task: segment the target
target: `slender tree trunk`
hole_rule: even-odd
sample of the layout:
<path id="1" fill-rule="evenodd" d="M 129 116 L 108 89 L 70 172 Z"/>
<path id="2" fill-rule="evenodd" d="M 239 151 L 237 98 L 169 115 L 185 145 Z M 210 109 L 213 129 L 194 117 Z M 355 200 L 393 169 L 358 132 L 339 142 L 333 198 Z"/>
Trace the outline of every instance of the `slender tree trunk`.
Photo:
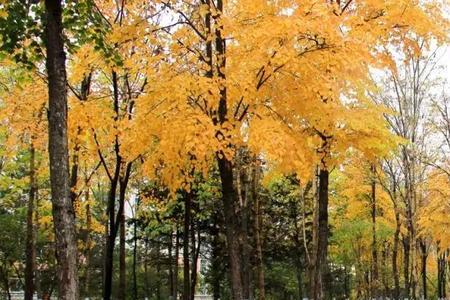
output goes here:
<path id="1" fill-rule="evenodd" d="M 221 259 L 219 239 L 219 227 L 218 212 L 216 211 L 213 216 L 213 226 L 211 227 L 212 245 L 211 269 L 212 274 L 211 274 L 213 298 L 215 300 L 219 300 L 221 295 L 220 293 L 221 273 Z"/>
<path id="2" fill-rule="evenodd" d="M 398 268 L 398 253 L 400 238 L 400 226 L 401 226 L 399 213 L 396 210 L 395 214 L 396 222 L 396 227 L 394 235 L 393 249 L 392 254 L 392 266 L 394 281 L 394 291 L 393 298 L 395 299 L 399 299 L 400 295 L 400 276 Z"/>
<path id="3" fill-rule="evenodd" d="M 189 247 L 190 232 L 191 212 L 191 193 L 186 191 L 184 199 L 184 210 L 185 208 L 184 217 L 183 243 L 183 300 L 190 300 L 190 292 L 191 294 L 190 285 L 190 270 Z"/>
<path id="4" fill-rule="evenodd" d="M 149 297 L 150 297 L 150 283 L 148 271 L 148 241 L 149 240 L 145 239 L 144 250 L 145 248 L 144 259 L 144 270 L 145 288 L 145 294 L 146 298 Z"/>
<path id="5" fill-rule="evenodd" d="M 103 300 L 108 300 L 111 298 L 112 290 L 113 265 L 115 240 L 116 239 L 115 232 L 115 207 L 116 193 L 118 181 L 118 171 L 116 176 L 114 177 L 110 184 L 110 187 L 108 195 L 108 225 L 106 246 L 104 272 Z"/>
<path id="6" fill-rule="evenodd" d="M 26 252 L 25 280 L 25 293 L 24 300 L 32 300 L 34 294 L 35 288 L 35 284 L 34 280 L 36 265 L 36 239 L 35 230 L 33 224 L 33 220 L 34 206 L 36 198 L 36 190 L 35 153 L 35 149 L 33 144 L 31 144 L 30 151 L 30 168 L 29 172 L 30 186 L 28 203 L 27 214 L 27 219 Z"/>
<path id="7" fill-rule="evenodd" d="M 156 264 L 156 272 L 157 276 L 156 285 L 156 300 L 161 300 L 161 248 L 160 241 L 157 241 L 156 244 L 157 255 Z"/>
<path id="8" fill-rule="evenodd" d="M 91 253 L 92 243 L 91 237 L 92 223 L 92 216 L 90 202 L 90 197 L 89 188 L 86 184 L 85 198 L 86 204 L 86 232 L 87 230 L 86 237 L 86 252 L 85 256 L 86 256 L 85 279 L 84 289 L 86 297 L 87 296 L 89 296 L 90 286 L 90 279 L 91 281 L 90 274 Z"/>
<path id="9" fill-rule="evenodd" d="M 325 278 L 327 270 L 327 261 L 328 239 L 328 194 L 329 172 L 326 168 L 321 168 L 319 172 L 318 202 L 318 213 L 317 243 L 313 269 L 314 267 L 312 282 L 311 298 L 315 300 L 320 300 L 324 298 Z"/>
<path id="10" fill-rule="evenodd" d="M 179 271 L 178 262 L 179 256 L 180 240 L 180 236 L 178 224 L 176 226 L 176 233 L 175 248 L 174 267 L 174 275 L 173 273 L 174 278 L 173 280 L 174 282 L 173 293 L 172 292 L 173 298 L 174 300 L 178 299 L 178 269 Z"/>
<path id="11" fill-rule="evenodd" d="M 133 300 L 137 300 L 138 298 L 137 277 L 137 216 L 139 204 L 139 197 L 135 205 L 134 219 L 133 230 Z"/>
<path id="12" fill-rule="evenodd" d="M 126 296 L 126 260 L 125 262 L 126 257 L 126 253 L 125 242 L 126 244 L 125 235 L 125 214 L 124 210 L 123 210 L 120 216 L 120 226 L 119 249 L 119 300 L 125 300 Z"/>
<path id="13" fill-rule="evenodd" d="M 371 294 L 372 292 L 372 298 L 377 298 L 379 293 L 378 274 L 378 261 L 377 248 L 376 225 L 376 184 L 375 180 L 376 172 L 375 165 L 371 165 L 371 171 L 373 178 L 371 185 L 371 207 L 372 229 L 372 274 L 371 283 L 372 289 Z"/>
<path id="14" fill-rule="evenodd" d="M 45 0 L 46 14 L 45 30 L 46 36 L 46 48 L 47 52 L 46 63 L 48 77 L 49 99 L 49 110 L 48 114 L 49 124 L 49 140 L 50 174 L 52 209 L 55 233 L 58 282 L 58 299 L 69 300 L 78 300 L 77 247 L 74 212 L 70 195 L 70 181 L 69 176 L 67 118 L 67 80 L 66 76 L 62 14 L 62 0 Z"/>
<path id="15" fill-rule="evenodd" d="M 421 265 L 422 271 L 421 269 L 422 283 L 423 299 L 427 299 L 428 298 L 427 291 L 427 256 L 428 256 L 425 242 L 424 241 L 420 241 L 421 257 Z"/>
<path id="16" fill-rule="evenodd" d="M 403 295 L 407 298 L 409 298 L 410 292 L 410 279 L 409 275 L 410 269 L 409 265 L 410 259 L 410 242 L 408 237 L 403 237 L 404 257 L 403 255 L 404 261 L 404 289 L 405 295 Z"/>
<path id="17" fill-rule="evenodd" d="M 240 268 L 241 268 L 239 242 L 236 238 L 238 230 L 237 229 L 237 217 L 235 211 L 235 194 L 233 184 L 232 162 L 224 158 L 219 158 L 219 167 L 222 185 L 222 198 L 224 207 L 225 229 L 227 244 L 229 259 L 230 276 L 233 300 L 243 300 L 243 295 L 242 282 Z"/>
<path id="18" fill-rule="evenodd" d="M 39 186 L 37 183 L 35 193 L 36 202 L 35 200 L 34 215 L 34 219 L 35 241 L 36 257 L 38 257 L 39 253 L 39 242 L 38 244 L 39 238 L 38 240 L 39 234 L 39 217 L 40 219 L 39 212 Z M 38 299 L 41 298 L 42 294 L 41 287 L 41 278 L 40 273 L 39 266 L 37 263 L 37 259 L 34 261 L 36 262 L 35 269 L 35 291 L 37 295 Z"/>
<path id="19" fill-rule="evenodd" d="M 446 265 L 445 263 L 445 259 L 443 259 L 443 255 L 439 253 L 439 248 L 438 246 L 437 253 L 437 264 L 438 268 L 437 285 L 437 289 L 438 299 L 444 298 L 445 292 L 444 284 L 445 280 L 445 269 Z"/>
<path id="20" fill-rule="evenodd" d="M 259 172 L 259 164 L 253 170 L 252 184 L 252 189 L 254 204 L 254 228 L 255 236 L 256 258 L 257 273 L 258 287 L 258 300 L 265 300 L 265 289 L 264 270 L 262 249 L 261 234 L 262 216 L 260 199 L 258 194 Z"/>
<path id="21" fill-rule="evenodd" d="M 197 286 L 198 270 L 197 266 L 199 258 L 201 244 L 200 233 L 200 228 L 197 228 L 197 238 L 195 238 L 195 232 L 194 227 L 193 225 L 191 230 L 192 250 L 192 260 L 191 281 L 191 298 L 192 300 L 195 298 L 196 286 Z"/>
<path id="22" fill-rule="evenodd" d="M 248 195 L 247 191 L 248 185 L 246 172 L 239 166 L 236 178 L 238 196 L 240 205 L 239 210 L 240 225 L 239 230 L 239 239 L 241 243 L 241 272 L 243 295 L 244 299 L 250 299 L 251 272 L 250 259 L 250 251 L 251 253 L 250 245 L 248 237 L 249 233 L 248 226 L 249 213 L 248 212 L 249 209 L 248 204 Z"/>
<path id="23" fill-rule="evenodd" d="M 169 300 L 174 300 L 173 296 L 174 284 L 174 264 L 173 249 L 174 235 L 173 230 L 172 228 L 169 237 L 168 249 L 169 269 L 169 276 L 168 280 L 169 284 L 169 289 L 170 293 Z"/>

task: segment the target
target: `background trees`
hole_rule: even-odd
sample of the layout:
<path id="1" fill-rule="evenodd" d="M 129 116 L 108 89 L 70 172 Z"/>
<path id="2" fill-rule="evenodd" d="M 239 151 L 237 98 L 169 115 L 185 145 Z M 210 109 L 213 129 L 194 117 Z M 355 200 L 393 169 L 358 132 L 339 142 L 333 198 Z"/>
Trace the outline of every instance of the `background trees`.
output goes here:
<path id="1" fill-rule="evenodd" d="M 170 1 L 82 1 L 13 2 L 1 3 L 2 75 L 2 179 L 4 206 L 0 222 L 7 232 L 19 230 L 27 239 L 11 236 L 8 245 L 21 245 L 22 252 L 7 246 L 3 251 L 2 280 L 5 292 L 23 286 L 29 299 L 35 290 L 44 298 L 54 293 L 67 300 L 82 297 L 176 299 L 193 300 L 196 293 L 211 293 L 215 299 L 260 299 L 378 297 L 445 295 L 447 246 L 438 224 L 444 224 L 447 177 L 448 123 L 446 98 L 434 91 L 445 86 L 432 79 L 436 71 L 433 50 L 446 41 L 447 21 L 443 15 L 444 4 L 438 1 L 419 3 L 408 1 L 230 1 L 214 0 Z M 438 288 L 434 291 L 430 274 L 437 275 Z M 44 172 L 48 153 L 50 173 Z M 429 222 L 432 216 L 443 223 Z M 440 153 L 429 145 L 439 145 Z M 49 148 L 44 135 L 49 134 Z"/>

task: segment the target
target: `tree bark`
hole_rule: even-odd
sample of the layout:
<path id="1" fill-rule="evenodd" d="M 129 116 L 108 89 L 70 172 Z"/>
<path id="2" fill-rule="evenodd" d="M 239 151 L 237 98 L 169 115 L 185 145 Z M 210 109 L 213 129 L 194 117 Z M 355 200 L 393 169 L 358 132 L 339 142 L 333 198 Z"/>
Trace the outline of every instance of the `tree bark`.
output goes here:
<path id="1" fill-rule="evenodd" d="M 420 241 L 421 257 L 421 269 L 422 283 L 422 291 L 423 299 L 427 299 L 428 298 L 427 291 L 427 256 L 428 256 L 425 242 L 424 241 Z"/>
<path id="2" fill-rule="evenodd" d="M 135 204 L 134 220 L 133 229 L 133 300 L 137 300 L 138 298 L 137 277 L 137 216 L 139 205 L 139 198 L 138 198 L 136 203 Z"/>
<path id="3" fill-rule="evenodd" d="M 439 248 L 438 251 L 438 276 L 437 281 L 438 291 L 438 297 L 439 299 L 444 298 L 446 298 L 446 284 L 445 286 L 446 280 L 446 255 L 445 253 L 439 254 Z"/>
<path id="4" fill-rule="evenodd" d="M 86 252 L 85 256 L 86 256 L 85 278 L 85 282 L 84 287 L 85 295 L 88 296 L 89 294 L 90 288 L 89 290 L 90 284 L 90 273 L 91 251 L 92 243 L 91 236 L 92 220 L 92 216 L 90 202 L 90 197 L 89 188 L 87 184 L 87 178 L 86 181 L 86 189 L 85 193 L 86 209 Z"/>
<path id="5" fill-rule="evenodd" d="M 218 159 L 222 186 L 222 198 L 224 207 L 225 229 L 229 261 L 230 276 L 233 300 L 243 300 L 243 295 L 242 284 L 240 268 L 241 268 L 239 242 L 236 237 L 238 232 L 236 221 L 235 204 L 235 194 L 233 184 L 233 175 L 232 162 L 223 157 Z"/>
<path id="6" fill-rule="evenodd" d="M 251 299 L 251 275 L 250 254 L 251 250 L 250 243 L 248 238 L 249 232 L 249 228 L 248 224 L 249 220 L 249 206 L 247 188 L 248 190 L 248 182 L 245 169 L 242 169 L 242 165 L 237 168 L 237 174 L 236 178 L 237 188 L 238 197 L 240 206 L 239 207 L 239 214 L 238 214 L 240 222 L 239 231 L 239 237 L 241 248 L 241 272 L 243 295 L 244 299 Z"/>
<path id="7" fill-rule="evenodd" d="M 169 284 L 169 300 L 175 300 L 173 299 L 174 281 L 174 264 L 173 249 L 174 235 L 173 230 L 172 228 L 169 237 L 168 250 L 169 270 L 169 276 L 168 280 Z"/>
<path id="8" fill-rule="evenodd" d="M 104 271 L 103 299 L 108 300 L 111 298 L 112 288 L 113 264 L 113 258 L 116 235 L 115 232 L 115 206 L 116 194 L 118 182 L 118 168 L 116 168 L 117 172 L 110 184 L 108 195 L 108 225 L 106 247 Z"/>
<path id="9" fill-rule="evenodd" d="M 404 257 L 403 255 L 404 261 L 404 287 L 404 291 L 405 295 L 404 296 L 409 299 L 410 291 L 410 279 L 409 275 L 410 269 L 409 265 L 410 259 L 410 242 L 408 237 L 403 237 L 403 241 L 402 239 L 404 250 Z"/>
<path id="10" fill-rule="evenodd" d="M 178 268 L 179 270 L 178 263 L 179 256 L 180 240 L 180 236 L 178 224 L 176 226 L 176 233 L 175 248 L 174 267 L 174 272 L 173 276 L 174 276 L 173 282 L 174 280 L 173 293 L 172 291 L 173 298 L 174 300 L 178 299 Z"/>
<path id="11" fill-rule="evenodd" d="M 394 291 L 393 298 L 395 299 L 399 299 L 400 295 L 400 276 L 398 268 L 398 253 L 400 237 L 400 226 L 401 226 L 399 213 L 396 210 L 395 214 L 396 222 L 396 227 L 394 235 L 393 249 L 392 256 L 392 266 L 394 281 Z"/>
<path id="12" fill-rule="evenodd" d="M 254 205 L 254 226 L 255 236 L 256 258 L 257 273 L 258 287 L 258 300 L 265 300 L 265 289 L 264 270 L 262 249 L 261 234 L 262 216 L 260 199 L 258 194 L 259 172 L 259 166 L 258 164 L 253 168 L 252 185 L 252 190 Z"/>
<path id="13" fill-rule="evenodd" d="M 312 284 L 311 298 L 317 300 L 324 299 L 325 277 L 327 270 L 327 263 L 328 237 L 328 195 L 329 175 L 329 171 L 322 167 L 319 172 L 318 202 L 317 235 L 317 243 L 314 262 L 313 280 Z"/>
<path id="14" fill-rule="evenodd" d="M 197 239 L 195 236 L 196 233 L 193 225 L 191 230 L 192 250 L 192 258 L 191 279 L 191 299 L 193 300 L 195 297 L 196 288 L 197 284 L 197 275 L 198 271 L 197 266 L 200 253 L 201 242 L 200 235 L 200 229 L 198 226 L 197 231 Z"/>
<path id="15" fill-rule="evenodd" d="M 74 210 L 70 196 L 69 162 L 68 145 L 67 120 L 67 81 L 66 74 L 62 14 L 62 4 L 60 0 L 45 0 L 46 14 L 45 30 L 46 36 L 46 65 L 48 77 L 49 101 L 49 110 L 48 114 L 49 126 L 49 151 L 52 210 L 55 234 L 58 282 L 59 294 L 59 299 L 70 300 L 78 300 L 77 247 Z"/>
<path id="16" fill-rule="evenodd" d="M 126 260 L 125 262 L 126 257 L 126 253 L 125 242 L 126 244 L 125 235 L 125 213 L 123 209 L 122 212 L 120 216 L 120 226 L 119 249 L 119 294 L 118 296 L 119 300 L 125 300 L 126 296 Z"/>
<path id="17" fill-rule="evenodd" d="M 186 191 L 184 199 L 184 219 L 183 242 L 183 300 L 190 300 L 190 292 L 191 294 L 190 285 L 190 270 L 189 247 L 190 232 L 191 212 L 191 193 Z"/>
<path id="18" fill-rule="evenodd" d="M 224 207 L 223 213 L 224 213 L 226 236 L 229 260 L 230 280 L 233 300 L 243 300 L 243 293 L 241 271 L 240 249 L 238 240 L 239 230 L 237 223 L 237 215 L 235 211 L 236 205 L 236 195 L 233 182 L 233 165 L 230 159 L 226 157 L 223 152 L 217 152 L 217 158 L 222 188 L 222 199 Z M 216 58 L 216 71 L 218 76 L 224 83 L 220 86 L 219 99 L 219 103 L 217 111 L 217 118 L 213 119 L 215 124 L 224 124 L 227 120 L 227 98 L 226 77 L 224 72 L 226 67 L 226 42 L 222 35 L 223 26 L 220 22 L 220 16 L 223 11 L 223 0 L 216 0 L 215 9 L 219 12 L 215 18 L 216 24 L 214 35 Z M 222 132 L 217 132 L 218 139 L 223 139 L 224 137 Z"/>
<path id="19" fill-rule="evenodd" d="M 377 298 L 379 295 L 378 272 L 378 261 L 377 248 L 376 225 L 376 183 L 375 179 L 376 173 L 375 165 L 372 165 L 371 168 L 372 177 L 373 177 L 371 185 L 371 208 L 372 230 L 372 272 L 371 285 L 372 289 L 371 294 L 372 292 L 372 298 Z"/>
<path id="20" fill-rule="evenodd" d="M 36 235 L 35 229 L 33 225 L 33 220 L 34 206 L 36 198 L 36 183 L 35 160 L 35 148 L 32 142 L 30 149 L 30 168 L 29 172 L 30 186 L 27 213 L 27 219 L 26 252 L 25 280 L 25 291 L 24 300 L 32 300 L 34 295 L 35 287 L 35 283 L 36 255 Z"/>

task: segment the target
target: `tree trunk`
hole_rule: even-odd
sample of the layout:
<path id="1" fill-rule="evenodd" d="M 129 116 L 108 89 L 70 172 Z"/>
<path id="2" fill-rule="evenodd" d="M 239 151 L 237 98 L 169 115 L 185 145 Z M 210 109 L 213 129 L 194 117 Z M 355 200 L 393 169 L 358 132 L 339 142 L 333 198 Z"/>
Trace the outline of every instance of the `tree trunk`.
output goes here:
<path id="1" fill-rule="evenodd" d="M 133 300 L 137 300 L 138 298 L 137 277 L 137 216 L 139 204 L 139 197 L 135 205 L 134 219 L 133 230 Z"/>
<path id="2" fill-rule="evenodd" d="M 90 271 L 91 253 L 92 242 L 91 238 L 92 222 L 92 216 L 90 202 L 90 197 L 89 188 L 86 184 L 85 198 L 86 204 L 86 252 L 85 256 L 86 256 L 85 279 L 84 289 L 86 297 L 87 296 L 89 296 L 90 278 Z"/>
<path id="3" fill-rule="evenodd" d="M 25 291 L 24 300 L 32 300 L 34 295 L 35 287 L 34 279 L 36 266 L 36 235 L 35 229 L 33 225 L 33 220 L 34 206 L 36 198 L 36 188 L 35 155 L 35 148 L 32 142 L 30 149 L 30 168 L 29 172 L 30 186 L 27 213 L 27 224 L 26 245 L 26 249 L 25 284 Z"/>
<path id="4" fill-rule="evenodd" d="M 36 256 L 38 252 L 39 253 L 38 238 L 39 230 L 39 217 L 40 219 L 39 212 L 39 186 L 37 183 L 35 193 L 36 202 L 35 200 L 34 215 L 34 227 L 35 233 L 34 232 L 36 244 L 35 242 Z M 39 267 L 39 266 L 36 259 L 35 272 L 35 292 L 37 295 L 38 299 L 41 298 L 42 294 L 41 287 L 41 279 Z"/>
<path id="5" fill-rule="evenodd" d="M 314 255 L 315 256 L 314 260 L 313 273 L 312 284 L 311 298 L 317 300 L 324 299 L 325 277 L 327 270 L 327 263 L 328 237 L 328 195 L 329 171 L 322 167 L 319 172 L 318 202 L 317 235 L 317 244 Z"/>
<path id="6" fill-rule="evenodd" d="M 197 284 L 197 276 L 198 270 L 197 266 L 199 257 L 201 244 L 200 233 L 200 228 L 197 228 L 197 238 L 195 238 L 195 232 L 194 227 L 193 225 L 191 230 L 192 250 L 192 259 L 191 280 L 191 299 L 193 300 L 195 297 L 196 288 Z"/>
<path id="7" fill-rule="evenodd" d="M 404 257 L 404 291 L 405 295 L 403 295 L 407 298 L 409 298 L 410 290 L 410 281 L 409 274 L 410 269 L 409 265 L 410 257 L 410 242 L 408 237 L 403 237 Z"/>
<path id="8" fill-rule="evenodd" d="M 190 300 L 190 294 L 191 293 L 190 286 L 190 270 L 189 247 L 190 232 L 191 208 L 191 193 L 186 191 L 184 199 L 184 210 L 185 208 L 184 217 L 183 243 L 183 300 Z"/>
<path id="9" fill-rule="evenodd" d="M 156 241 L 156 249 L 157 253 L 156 266 L 156 273 L 157 277 L 156 284 L 156 300 L 161 300 L 161 251 L 160 246 L 161 248 L 160 241 Z"/>
<path id="10" fill-rule="evenodd" d="M 236 204 L 236 196 L 233 181 L 233 165 L 230 159 L 226 157 L 223 152 L 218 152 L 217 157 L 222 188 L 222 199 L 224 207 L 223 210 L 225 222 L 226 238 L 228 251 L 229 261 L 230 279 L 232 295 L 233 300 L 243 300 L 243 293 L 241 273 L 241 265 L 239 243 L 238 239 L 239 229 L 237 223 L 237 216 L 235 212 Z M 216 23 L 214 36 L 216 59 L 216 71 L 223 84 L 219 85 L 220 90 L 219 95 L 219 103 L 217 111 L 217 117 L 214 117 L 214 124 L 224 124 L 227 120 L 227 113 L 228 109 L 227 100 L 226 76 L 224 72 L 226 67 L 226 42 L 222 35 L 223 27 L 220 21 L 220 16 L 223 11 L 223 0 L 216 0 L 215 9 L 219 12 L 215 18 Z M 224 138 L 223 133 L 218 130 L 217 135 L 219 139 Z"/>
<path id="11" fill-rule="evenodd" d="M 371 289 L 372 298 L 377 298 L 379 293 L 378 276 L 378 263 L 377 248 L 376 225 L 376 184 L 375 180 L 376 172 L 375 165 L 371 165 L 371 172 L 373 177 L 371 185 L 371 208 L 372 230 L 372 274 L 371 283 L 372 291 Z"/>
<path id="12" fill-rule="evenodd" d="M 169 270 L 169 276 L 168 280 L 169 284 L 169 300 L 174 300 L 173 296 L 174 284 L 174 264 L 173 249 L 174 235 L 173 230 L 172 228 L 169 237 L 168 250 Z"/>
<path id="13" fill-rule="evenodd" d="M 176 226 L 176 235 L 175 248 L 174 267 L 174 272 L 173 276 L 174 276 L 173 282 L 174 280 L 173 294 L 173 298 L 174 300 L 178 299 L 178 272 L 179 268 L 178 263 L 179 256 L 180 240 L 180 235 L 178 227 L 178 223 Z"/>
<path id="14" fill-rule="evenodd" d="M 105 254 L 104 271 L 103 299 L 108 300 L 111 298 L 112 288 L 113 264 L 113 258 L 116 235 L 115 237 L 115 205 L 116 193 L 118 181 L 118 175 L 113 178 L 110 184 L 110 188 L 108 194 L 108 222 L 109 224 L 107 232 L 106 250 Z"/>
<path id="15" fill-rule="evenodd" d="M 243 295 L 242 284 L 240 268 L 241 268 L 239 242 L 236 237 L 238 232 L 236 221 L 237 217 L 235 211 L 235 194 L 233 184 L 233 177 L 232 162 L 223 157 L 218 159 L 222 186 L 222 197 L 224 208 L 225 228 L 228 252 L 229 260 L 230 277 L 233 300 L 243 300 Z"/>
<path id="16" fill-rule="evenodd" d="M 48 77 L 49 101 L 48 119 L 49 123 L 49 155 L 52 210 L 55 233 L 58 282 L 59 299 L 70 300 L 78 300 L 77 247 L 74 212 L 70 195 L 68 150 L 67 115 L 67 80 L 66 75 L 62 15 L 62 4 L 60 0 L 45 0 L 46 14 L 46 48 L 47 52 L 46 63 Z"/>
<path id="17" fill-rule="evenodd" d="M 118 296 L 119 300 L 125 300 L 126 296 L 126 260 L 125 262 L 126 257 L 126 253 L 125 242 L 126 244 L 125 235 L 125 214 L 124 210 L 123 210 L 120 216 L 120 226 L 119 249 L 119 294 Z"/>
<path id="18" fill-rule="evenodd" d="M 257 273 L 258 287 L 258 300 L 265 300 L 265 289 L 264 270 L 262 249 L 261 234 L 262 216 L 260 199 L 258 194 L 259 172 L 259 164 L 255 168 L 254 166 L 252 181 L 252 189 L 254 204 L 254 228 L 255 236 L 256 258 Z"/>
<path id="19" fill-rule="evenodd" d="M 401 226 L 399 213 L 396 210 L 395 214 L 396 222 L 396 227 L 394 235 L 393 249 L 392 256 L 392 266 L 394 281 L 394 291 L 393 298 L 395 299 L 399 299 L 400 295 L 400 284 L 399 280 L 400 276 L 398 268 L 398 255 L 400 231 L 400 226 Z"/>
<path id="20" fill-rule="evenodd" d="M 442 258 L 441 260 L 441 255 L 439 252 L 439 246 L 437 249 L 437 292 L 438 299 L 440 299 L 444 297 L 443 294 L 443 290 L 442 286 L 443 280 L 443 275 L 445 268 L 445 263 L 443 267 L 442 261 L 443 262 Z"/>
<path id="21" fill-rule="evenodd" d="M 213 216 L 213 222 L 210 233 L 212 237 L 212 244 L 211 271 L 211 275 L 213 298 L 215 300 L 219 300 L 221 295 L 220 293 L 221 273 L 221 258 L 219 238 L 219 220 L 218 211 L 216 210 Z"/>
<path id="22" fill-rule="evenodd" d="M 239 210 L 239 217 L 240 221 L 239 232 L 239 239 L 241 243 L 241 272 L 243 295 L 244 299 L 250 299 L 251 297 L 250 284 L 251 286 L 251 278 L 250 251 L 251 253 L 250 245 L 248 237 L 249 233 L 248 222 L 249 218 L 248 195 L 247 191 L 248 187 L 246 172 L 239 166 L 236 178 L 238 196 L 240 205 Z"/>
<path id="23" fill-rule="evenodd" d="M 427 291 L 427 256 L 428 256 L 425 242 L 424 241 L 420 241 L 421 257 L 421 266 L 422 270 L 421 274 L 422 278 L 422 285 L 423 299 L 427 299 L 428 298 Z"/>

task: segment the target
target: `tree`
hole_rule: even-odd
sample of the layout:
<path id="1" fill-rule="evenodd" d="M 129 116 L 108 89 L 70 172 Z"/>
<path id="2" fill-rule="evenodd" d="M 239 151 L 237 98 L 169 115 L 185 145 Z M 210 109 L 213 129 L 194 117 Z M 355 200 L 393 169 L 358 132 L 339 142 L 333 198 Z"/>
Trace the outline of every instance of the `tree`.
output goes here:
<path id="1" fill-rule="evenodd" d="M 68 156 L 67 115 L 67 86 L 64 43 L 62 19 L 62 1 L 45 0 L 46 12 L 46 47 L 47 51 L 46 64 L 48 79 L 49 109 L 48 117 L 49 131 L 49 147 L 50 175 L 53 211 L 53 215 L 58 265 L 58 295 L 59 299 L 73 300 L 78 299 L 77 249 L 75 230 L 75 218 L 70 193 L 69 165 Z"/>

